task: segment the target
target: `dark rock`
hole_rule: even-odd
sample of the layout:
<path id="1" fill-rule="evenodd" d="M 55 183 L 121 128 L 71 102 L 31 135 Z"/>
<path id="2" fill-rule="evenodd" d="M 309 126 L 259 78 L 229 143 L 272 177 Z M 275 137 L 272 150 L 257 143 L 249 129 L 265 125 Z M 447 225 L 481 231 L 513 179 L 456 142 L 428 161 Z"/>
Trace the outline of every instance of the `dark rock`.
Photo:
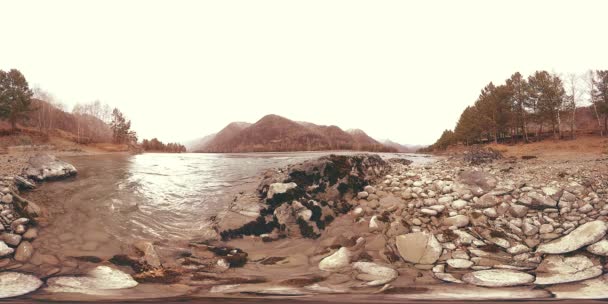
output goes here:
<path id="1" fill-rule="evenodd" d="M 474 165 L 477 165 L 485 163 L 489 163 L 495 160 L 502 158 L 502 154 L 498 151 L 491 148 L 486 148 L 474 147 L 464 153 L 464 160 Z"/>

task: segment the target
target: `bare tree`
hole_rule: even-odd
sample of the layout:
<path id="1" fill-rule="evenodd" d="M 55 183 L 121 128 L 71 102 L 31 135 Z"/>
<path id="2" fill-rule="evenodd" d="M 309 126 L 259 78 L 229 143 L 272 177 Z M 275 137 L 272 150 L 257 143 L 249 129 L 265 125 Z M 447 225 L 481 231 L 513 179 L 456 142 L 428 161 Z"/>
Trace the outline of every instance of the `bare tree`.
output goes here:
<path id="1" fill-rule="evenodd" d="M 603 136 L 603 131 L 602 127 L 601 122 L 594 97 L 595 87 L 595 74 L 593 70 L 590 70 L 586 79 L 587 80 L 589 99 L 594 109 L 594 112 L 596 116 L 598 124 L 598 128 L 600 132 L 600 136 Z"/>
<path id="2" fill-rule="evenodd" d="M 575 74 L 571 73 L 566 76 L 567 93 L 566 98 L 565 108 L 570 111 L 571 116 L 570 119 L 570 128 L 571 138 L 574 139 L 575 137 L 575 132 L 576 124 L 575 120 L 577 104 L 578 104 L 582 94 L 579 83 L 580 77 Z"/>

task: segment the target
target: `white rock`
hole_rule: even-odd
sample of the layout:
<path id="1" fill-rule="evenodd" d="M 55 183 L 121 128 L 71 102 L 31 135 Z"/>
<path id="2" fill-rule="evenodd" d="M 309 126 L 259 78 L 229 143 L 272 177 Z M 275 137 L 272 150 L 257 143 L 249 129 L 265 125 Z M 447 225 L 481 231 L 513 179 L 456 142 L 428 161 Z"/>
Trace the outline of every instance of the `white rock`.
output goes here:
<path id="1" fill-rule="evenodd" d="M 513 270 L 495 269 L 485 270 L 477 271 L 465 274 L 462 278 L 462 280 L 470 284 L 487 287 L 503 287 L 514 286 L 532 283 L 535 277 L 527 273 Z"/>
<path id="2" fill-rule="evenodd" d="M 460 210 L 465 208 L 468 204 L 468 202 L 464 200 L 458 199 L 460 200 L 453 201 L 451 205 L 453 209 Z"/>
<path id="3" fill-rule="evenodd" d="M 5 242 L 4 241 L 0 241 L 0 257 L 3 257 L 11 254 L 14 253 L 14 249 L 7 246 Z"/>
<path id="4" fill-rule="evenodd" d="M 602 274 L 602 265 L 596 264 L 590 259 L 583 255 L 579 254 L 571 257 L 567 257 L 559 255 L 552 255 L 546 256 L 542 263 L 538 267 L 536 273 L 536 279 L 534 283 L 538 285 L 548 285 L 572 282 L 584 280 L 596 277 Z"/>
<path id="5" fill-rule="evenodd" d="M 44 289 L 49 292 L 57 293 L 61 292 L 76 293 L 91 294 L 95 295 L 102 294 L 109 290 L 123 289 L 130 288 L 137 286 L 138 284 L 130 275 L 119 270 L 111 268 L 107 266 L 97 266 L 85 276 L 72 276 L 54 277 L 47 280 L 48 287 Z"/>
<path id="6" fill-rule="evenodd" d="M 402 258 L 409 262 L 419 264 L 432 264 L 436 262 L 440 256 L 443 250 L 442 246 L 437 240 L 434 235 L 425 231 L 420 232 L 415 232 L 398 236 L 396 238 L 396 246 Z"/>
<path id="7" fill-rule="evenodd" d="M 467 269 L 474 265 L 474 263 L 468 260 L 464 259 L 449 259 L 445 262 L 452 268 L 457 269 Z"/>
<path id="8" fill-rule="evenodd" d="M 608 256 L 608 240 L 605 240 L 605 239 L 590 245 L 587 247 L 587 251 L 588 251 L 594 254 L 602 256 Z"/>
<path id="9" fill-rule="evenodd" d="M 536 252 L 540 253 L 555 254 L 561 254 L 571 252 L 583 247 L 597 242 L 603 238 L 606 234 L 608 227 L 605 222 L 598 220 L 594 221 L 588 222 L 578 227 L 567 235 L 553 241 L 539 245 Z"/>
<path id="10" fill-rule="evenodd" d="M 369 193 L 365 191 L 360 191 L 362 192 L 358 192 L 357 197 L 359 199 L 366 199 L 369 195 Z"/>
<path id="11" fill-rule="evenodd" d="M 469 223 L 469 217 L 465 215 L 455 215 L 457 216 L 447 217 L 449 218 L 444 218 L 443 223 L 443 225 L 448 226 L 454 226 L 458 228 L 466 227 Z"/>
<path id="12" fill-rule="evenodd" d="M 267 199 L 271 199 L 273 198 L 275 194 L 279 194 L 286 193 L 288 190 L 293 189 L 297 187 L 297 184 L 293 182 L 289 183 L 276 183 L 270 184 L 267 194 Z"/>
<path id="13" fill-rule="evenodd" d="M 369 281 L 364 285 L 371 286 L 376 286 L 383 285 L 390 282 L 394 280 L 398 277 L 398 272 L 392 268 L 384 266 L 369 262 L 356 262 L 351 266 L 358 271 L 363 273 L 356 276 L 358 280 Z"/>
<path id="14" fill-rule="evenodd" d="M 4 298 L 15 297 L 23 295 L 35 291 L 44 283 L 36 277 L 31 275 L 14 272 L 0 272 L 0 298 Z"/>
<path id="15" fill-rule="evenodd" d="M 324 258 L 320 261 L 318 266 L 320 270 L 327 271 L 338 271 L 343 269 L 349 266 L 351 256 L 351 252 L 345 247 L 341 247 L 338 251 Z"/>

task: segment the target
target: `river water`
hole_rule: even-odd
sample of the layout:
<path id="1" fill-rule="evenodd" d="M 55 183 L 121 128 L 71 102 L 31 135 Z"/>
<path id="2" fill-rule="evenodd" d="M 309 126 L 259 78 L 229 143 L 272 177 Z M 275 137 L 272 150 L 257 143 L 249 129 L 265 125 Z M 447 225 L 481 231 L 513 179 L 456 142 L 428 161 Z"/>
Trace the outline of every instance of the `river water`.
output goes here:
<path id="1" fill-rule="evenodd" d="M 209 218 L 225 208 L 237 192 L 255 189 L 259 180 L 259 174 L 268 168 L 276 168 L 329 154 L 322 152 L 308 153 L 209 154 L 175 154 L 149 153 L 137 155 L 96 155 L 64 157 L 65 161 L 73 163 L 79 171 L 79 175 L 71 180 L 45 183 L 32 194 L 35 201 L 42 200 L 50 212 L 50 222 L 42 231 L 37 245 L 54 254 L 79 256 L 94 255 L 110 256 L 120 251 L 119 244 L 127 244 L 135 240 L 183 240 L 206 236 L 209 231 Z M 433 159 L 423 155 L 386 153 L 380 155 L 384 158 L 400 157 L 410 159 L 419 165 Z"/>

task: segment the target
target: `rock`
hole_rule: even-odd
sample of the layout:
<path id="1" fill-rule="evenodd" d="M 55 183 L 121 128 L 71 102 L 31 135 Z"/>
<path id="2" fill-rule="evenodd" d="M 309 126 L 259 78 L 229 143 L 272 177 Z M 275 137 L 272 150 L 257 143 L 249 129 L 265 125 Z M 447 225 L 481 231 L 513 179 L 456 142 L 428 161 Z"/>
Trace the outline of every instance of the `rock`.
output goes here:
<path id="1" fill-rule="evenodd" d="M 20 226 L 29 223 L 29 219 L 27 218 L 19 218 L 15 220 L 10 224 L 10 226 L 12 230 L 16 230 L 18 226 Z"/>
<path id="2" fill-rule="evenodd" d="M 535 277 L 527 273 L 513 270 L 497 269 L 490 270 L 485 270 L 477 271 L 465 274 L 462 278 L 463 281 L 470 284 L 487 287 L 504 287 L 522 285 L 531 283 L 534 281 Z"/>
<path id="3" fill-rule="evenodd" d="M 438 260 L 443 250 L 441 245 L 437 240 L 434 235 L 424 231 L 422 232 L 415 232 L 398 236 L 396 238 L 396 245 L 400 255 L 406 261 L 417 264 L 433 264 Z"/>
<path id="4" fill-rule="evenodd" d="M 119 270 L 111 268 L 107 266 L 98 266 L 89 272 L 88 272 L 86 276 L 72 276 L 54 277 L 47 280 L 47 286 L 44 291 L 55 293 L 63 292 L 89 294 L 104 294 L 104 291 L 111 290 L 131 288 L 137 286 L 138 284 L 130 275 Z"/>
<path id="5" fill-rule="evenodd" d="M 438 214 L 439 213 L 435 210 L 427 208 L 423 208 L 419 211 L 423 214 L 431 216 L 434 216 Z"/>
<path id="6" fill-rule="evenodd" d="M 518 254 L 530 252 L 532 250 L 527 246 L 522 244 L 518 244 L 516 245 L 511 247 L 507 249 L 507 252 L 513 255 L 518 255 Z"/>
<path id="7" fill-rule="evenodd" d="M 7 246 L 5 242 L 1 241 L 0 242 L 0 257 L 4 257 L 12 254 L 13 252 L 14 254 L 14 249 Z"/>
<path id="8" fill-rule="evenodd" d="M 14 272 L 0 272 L 0 298 L 4 298 L 15 297 L 27 294 L 36 290 L 42 286 L 43 282 L 36 277 L 31 275 Z"/>
<path id="9" fill-rule="evenodd" d="M 7 194 L 3 195 L 0 199 L 1 202 L 5 204 L 7 204 L 12 203 L 13 199 L 12 195 L 10 194 Z"/>
<path id="10" fill-rule="evenodd" d="M 15 176 L 14 179 L 15 183 L 19 189 L 24 190 L 28 190 L 36 188 L 36 185 L 31 181 L 30 180 L 20 176 Z"/>
<path id="11" fill-rule="evenodd" d="M 474 263 L 468 260 L 464 259 L 449 259 L 445 262 L 452 268 L 457 269 L 467 269 L 473 266 L 475 264 Z"/>
<path id="12" fill-rule="evenodd" d="M 499 216 L 498 215 L 496 208 L 492 208 L 494 207 L 490 208 L 487 208 L 482 211 L 484 215 L 488 217 L 493 219 Z"/>
<path id="13" fill-rule="evenodd" d="M 525 217 L 528 211 L 528 207 L 522 205 L 516 204 L 514 204 L 510 206 L 509 211 L 510 215 L 516 218 L 520 218 Z"/>
<path id="14" fill-rule="evenodd" d="M 369 195 L 369 193 L 365 191 L 362 191 L 358 193 L 357 196 L 358 199 L 366 199 Z"/>
<path id="15" fill-rule="evenodd" d="M 390 267 L 379 265 L 375 263 L 365 262 L 355 262 L 352 266 L 353 268 L 361 273 L 356 276 L 358 280 L 369 281 L 364 285 L 371 286 L 377 286 L 386 284 L 394 280 L 398 277 L 398 272 Z"/>
<path id="16" fill-rule="evenodd" d="M 554 231 L 554 227 L 550 224 L 542 224 L 539 229 L 539 233 L 543 234 L 550 233 Z"/>
<path id="17" fill-rule="evenodd" d="M 14 258 L 16 261 L 23 262 L 28 261 L 31 257 L 34 251 L 33 247 L 30 242 L 26 241 L 24 241 L 20 243 L 20 244 L 17 248 Z"/>
<path id="18" fill-rule="evenodd" d="M 460 200 L 453 201 L 452 204 L 451 203 L 453 209 L 458 210 L 464 209 L 468 204 L 468 202 L 464 200 L 458 199 Z"/>
<path id="19" fill-rule="evenodd" d="M 437 272 L 438 273 L 433 273 L 433 276 L 438 279 L 449 283 L 458 283 L 460 284 L 465 283 L 462 280 L 458 279 L 453 275 L 449 273 Z"/>
<path id="20" fill-rule="evenodd" d="M 561 284 L 544 287 L 547 289 L 558 299 L 604 299 L 608 298 L 608 275 L 604 275 L 600 277 L 579 282 Z"/>
<path id="21" fill-rule="evenodd" d="M 375 214 L 370 220 L 369 224 L 369 228 L 370 232 L 372 232 L 376 231 L 381 230 L 381 225 L 377 219 L 377 217 Z"/>
<path id="22" fill-rule="evenodd" d="M 495 177 L 488 173 L 483 171 L 470 171 L 465 171 L 459 174 L 458 179 L 460 183 L 466 185 L 469 190 L 474 194 L 478 196 L 482 195 L 494 189 L 497 185 L 497 181 Z"/>
<path id="23" fill-rule="evenodd" d="M 587 247 L 587 251 L 596 255 L 604 256 L 608 256 L 608 240 L 605 240 L 605 239 L 590 245 Z"/>
<path id="24" fill-rule="evenodd" d="M 2 233 L 1 238 L 6 244 L 13 246 L 18 246 L 20 243 L 22 239 L 22 236 L 17 234 L 9 233 Z"/>
<path id="25" fill-rule="evenodd" d="M 351 256 L 351 252 L 345 247 L 341 247 L 340 249 L 331 255 L 324 258 L 320 261 L 318 266 L 320 270 L 333 272 L 341 270 L 349 266 Z"/>
<path id="26" fill-rule="evenodd" d="M 524 222 L 522 226 L 522 230 L 525 235 L 530 236 L 536 235 L 539 231 L 539 228 L 534 225 L 533 224 L 528 222 Z"/>
<path id="27" fill-rule="evenodd" d="M 476 201 L 472 204 L 476 207 L 479 208 L 486 208 L 493 207 L 501 203 L 497 196 L 494 195 L 490 193 L 487 193 L 482 196 Z"/>
<path id="28" fill-rule="evenodd" d="M 372 194 L 376 192 L 375 188 L 373 186 L 369 185 L 368 185 L 364 187 L 364 191 L 368 193 L 368 194 Z"/>
<path id="29" fill-rule="evenodd" d="M 588 222 L 578 227 L 567 235 L 553 241 L 539 245 L 536 251 L 537 253 L 560 254 L 571 252 L 583 247 L 597 242 L 605 236 L 608 229 L 608 227 L 605 222 L 598 220 L 594 221 Z"/>
<path id="30" fill-rule="evenodd" d="M 555 207 L 557 206 L 557 202 L 550 197 L 541 195 L 535 192 L 530 192 L 528 193 L 527 194 L 527 201 L 526 199 L 520 200 L 521 203 L 533 206 L 539 208 L 546 208 Z"/>
<path id="31" fill-rule="evenodd" d="M 58 179 L 68 177 L 77 174 L 76 168 L 72 165 L 66 162 L 59 160 L 54 156 L 46 154 L 40 154 L 30 157 L 28 165 L 23 171 L 23 175 L 38 181 L 42 181 L 52 179 Z"/>
<path id="32" fill-rule="evenodd" d="M 273 198 L 275 194 L 283 194 L 287 192 L 289 190 L 293 189 L 297 187 L 297 184 L 293 182 L 289 182 L 291 183 L 276 183 L 270 184 L 267 194 L 267 199 L 271 199 Z"/>
<path id="33" fill-rule="evenodd" d="M 538 285 L 547 285 L 574 282 L 588 279 L 602 275 L 602 265 L 597 261 L 594 263 L 591 259 L 579 253 L 578 255 L 567 257 L 559 255 L 552 255 L 546 256 L 542 263 L 538 267 L 536 273 L 536 279 L 534 283 Z"/>
<path id="34" fill-rule="evenodd" d="M 593 206 L 590 204 L 586 204 L 584 205 L 578 209 L 579 212 L 585 214 L 591 212 L 593 210 Z"/>
<path id="35" fill-rule="evenodd" d="M 38 234 L 38 229 L 34 227 L 33 227 L 31 228 L 30 228 L 22 235 L 23 239 L 30 240 L 37 238 Z"/>
<path id="36" fill-rule="evenodd" d="M 466 227 L 469 223 L 469 217 L 465 215 L 457 215 L 450 217 L 444 218 L 443 223 L 443 225 L 451 227 L 454 226 L 458 228 Z"/>
<path id="37" fill-rule="evenodd" d="M 147 241 L 139 241 L 134 244 L 136 248 L 142 252 L 144 256 L 143 257 L 144 261 L 150 266 L 154 268 L 158 268 L 162 267 L 160 259 L 152 243 Z"/>

